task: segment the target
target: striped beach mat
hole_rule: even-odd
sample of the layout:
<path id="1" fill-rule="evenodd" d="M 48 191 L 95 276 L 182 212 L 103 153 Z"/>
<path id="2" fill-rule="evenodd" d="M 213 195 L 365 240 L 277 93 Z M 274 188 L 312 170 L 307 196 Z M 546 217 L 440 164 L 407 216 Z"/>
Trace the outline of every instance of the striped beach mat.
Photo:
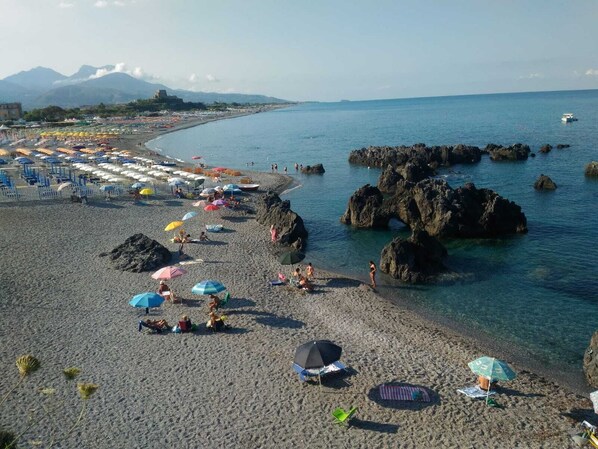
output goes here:
<path id="1" fill-rule="evenodd" d="M 412 401 L 416 400 L 424 402 L 430 402 L 430 398 L 427 391 L 423 388 L 410 386 L 397 386 L 383 385 L 379 387 L 380 393 L 382 399 L 389 400 Z M 413 398 L 419 396 L 418 400 Z"/>

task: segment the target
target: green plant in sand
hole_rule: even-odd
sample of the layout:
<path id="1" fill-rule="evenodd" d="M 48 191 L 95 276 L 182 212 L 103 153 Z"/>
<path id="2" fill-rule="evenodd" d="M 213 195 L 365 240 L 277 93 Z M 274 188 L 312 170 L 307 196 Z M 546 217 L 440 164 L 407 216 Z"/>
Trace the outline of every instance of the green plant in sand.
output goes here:
<path id="1" fill-rule="evenodd" d="M 53 447 L 69 438 L 84 419 L 87 409 L 89 400 L 100 387 L 94 383 L 79 382 L 76 387 L 81 403 L 81 407 L 77 417 L 69 423 L 61 423 L 60 420 L 68 419 L 69 409 L 63 401 L 56 398 L 57 389 L 52 387 L 40 387 L 36 389 L 44 397 L 32 405 L 26 428 L 17 434 L 0 428 L 0 449 L 17 449 L 17 444 L 24 434 L 43 421 L 47 420 L 50 431 L 47 444 L 36 440 L 35 445 L 45 444 L 48 449 Z M 40 369 L 41 365 L 38 359 L 31 355 L 24 355 L 17 358 L 16 363 L 19 374 L 19 379 L 14 386 L 0 398 L 0 407 L 4 404 L 13 393 L 34 373 Z M 81 371 L 78 367 L 69 367 L 62 370 L 67 382 L 71 381 L 78 377 Z"/>

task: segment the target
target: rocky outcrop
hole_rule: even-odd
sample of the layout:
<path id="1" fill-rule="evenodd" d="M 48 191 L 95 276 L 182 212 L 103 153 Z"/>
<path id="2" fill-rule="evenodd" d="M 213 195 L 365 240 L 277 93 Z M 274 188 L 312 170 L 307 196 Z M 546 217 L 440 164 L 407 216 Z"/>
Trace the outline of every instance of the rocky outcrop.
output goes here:
<path id="1" fill-rule="evenodd" d="M 586 165 L 585 170 L 585 176 L 592 177 L 598 177 L 598 162 L 594 161 L 593 161 Z"/>
<path id="2" fill-rule="evenodd" d="M 572 145 L 569 144 L 557 144 L 556 147 L 557 149 L 561 149 L 568 148 Z"/>
<path id="3" fill-rule="evenodd" d="M 443 166 L 448 166 L 456 164 L 476 163 L 481 160 L 482 151 L 478 147 L 459 144 L 454 146 L 437 146 L 427 147 L 424 143 L 419 143 L 409 147 L 405 146 L 392 147 L 388 146 L 363 148 L 351 151 L 349 158 L 349 162 L 353 164 L 375 167 L 385 167 L 388 165 L 397 166 L 401 166 L 416 159 L 421 159 L 432 167 Z"/>
<path id="4" fill-rule="evenodd" d="M 388 218 L 382 212 L 383 197 L 379 189 L 368 184 L 359 189 L 350 197 L 346 211 L 340 220 L 342 223 L 351 225 L 360 228 L 375 228 L 386 227 L 388 224 Z"/>
<path id="5" fill-rule="evenodd" d="M 457 189 L 451 188 L 446 181 L 438 179 L 426 179 L 417 183 L 402 180 L 397 183 L 395 194 L 381 203 L 382 197 L 379 190 L 368 185 L 360 189 L 352 196 L 347 210 L 341 221 L 348 224 L 363 227 L 378 227 L 387 226 L 390 219 L 394 217 L 408 225 L 412 229 L 423 229 L 433 236 L 446 237 L 491 237 L 508 234 L 527 232 L 527 220 L 519 205 L 505 199 L 490 189 L 477 189 L 471 182 Z"/>
<path id="6" fill-rule="evenodd" d="M 552 150 L 552 146 L 548 144 L 545 144 L 547 145 L 543 145 L 540 149 L 539 152 L 545 154 L 549 153 Z"/>
<path id="7" fill-rule="evenodd" d="M 557 187 L 556 183 L 549 177 L 545 175 L 541 174 L 535 182 L 533 187 L 537 190 L 555 190 Z"/>
<path id="8" fill-rule="evenodd" d="M 583 367 L 584 372 L 587 380 L 590 385 L 595 388 L 598 388 L 598 331 L 595 331 L 591 338 L 590 343 L 584 354 Z"/>
<path id="9" fill-rule="evenodd" d="M 530 152 L 530 146 L 518 143 L 513 145 L 506 147 L 493 144 L 487 144 L 486 150 L 489 154 L 491 160 L 496 161 L 506 161 L 523 160 L 527 160 Z"/>
<path id="10" fill-rule="evenodd" d="M 312 166 L 308 165 L 301 168 L 301 173 L 306 174 L 321 174 L 325 173 L 325 170 L 322 164 L 317 164 Z"/>
<path id="11" fill-rule="evenodd" d="M 130 236 L 123 244 L 118 246 L 108 253 L 101 253 L 100 257 L 108 256 L 116 269 L 124 271 L 136 272 L 153 271 L 168 264 L 172 257 L 169 250 L 158 242 L 140 233 Z"/>
<path id="12" fill-rule="evenodd" d="M 274 225 L 278 231 L 278 241 L 282 244 L 292 246 L 298 249 L 302 249 L 308 234 L 301 217 L 290 209 L 290 203 L 288 200 L 282 201 L 276 193 L 272 192 L 268 192 L 258 197 L 256 207 L 256 220 L 261 224 L 269 226 Z"/>
<path id="13" fill-rule="evenodd" d="M 396 166 L 388 165 L 386 168 L 381 174 L 378 180 L 378 187 L 382 193 L 394 193 L 397 184 L 400 180 L 404 180 L 412 182 L 418 182 L 435 174 L 435 172 L 423 158 L 419 157 L 400 166 Z"/>
<path id="14" fill-rule="evenodd" d="M 384 247 L 381 254 L 380 265 L 380 269 L 394 278 L 399 279 L 408 283 L 424 283 L 433 282 L 439 274 L 448 271 L 442 261 L 447 255 L 446 248 L 435 238 L 430 236 L 426 231 L 420 230 L 414 231 L 409 239 L 396 238 Z"/>

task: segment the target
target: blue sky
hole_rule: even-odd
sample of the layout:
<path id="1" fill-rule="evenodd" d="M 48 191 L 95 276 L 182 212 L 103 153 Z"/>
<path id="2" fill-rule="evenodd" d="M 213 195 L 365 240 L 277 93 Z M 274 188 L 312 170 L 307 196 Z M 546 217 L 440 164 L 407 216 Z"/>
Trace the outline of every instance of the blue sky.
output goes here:
<path id="1" fill-rule="evenodd" d="M 150 81 L 193 90 L 266 94 L 286 99 L 332 101 L 503 92 L 598 88 L 598 0 L 508 0 L 380 1 L 292 0 L 0 0 L 3 22 L 0 32 L 2 47 L 0 78 L 40 65 L 71 75 L 83 64 L 94 65 L 119 64 L 118 69 Z"/>

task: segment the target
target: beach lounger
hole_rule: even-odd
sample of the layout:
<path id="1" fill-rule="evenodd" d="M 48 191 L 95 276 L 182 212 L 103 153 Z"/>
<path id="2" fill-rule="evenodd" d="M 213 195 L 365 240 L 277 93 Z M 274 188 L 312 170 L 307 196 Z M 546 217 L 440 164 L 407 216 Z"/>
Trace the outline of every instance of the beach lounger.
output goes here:
<path id="1" fill-rule="evenodd" d="M 427 391 L 423 388 L 420 387 L 408 386 L 381 385 L 379 389 L 381 398 L 385 400 L 415 401 L 430 402 L 430 398 Z"/>
<path id="2" fill-rule="evenodd" d="M 333 417 L 335 418 L 335 422 L 340 425 L 344 425 L 348 427 L 350 419 L 354 416 L 358 409 L 357 407 L 352 407 L 349 411 L 345 411 L 344 409 L 339 407 L 332 412 Z"/>
<path id="3" fill-rule="evenodd" d="M 457 389 L 457 392 L 461 393 L 471 398 L 486 398 L 487 395 L 494 395 L 496 392 L 492 390 L 489 392 L 480 388 L 479 385 L 474 385 L 476 386 L 464 387 L 460 389 Z"/>
<path id="4" fill-rule="evenodd" d="M 304 382 L 312 378 L 319 377 L 324 377 L 331 374 L 338 373 L 347 369 L 346 365 L 339 361 L 336 362 L 320 369 L 305 369 L 300 366 L 296 364 L 293 364 L 293 369 L 299 376 L 300 382 Z"/>
<path id="5" fill-rule="evenodd" d="M 274 280 L 269 281 L 269 285 L 272 286 L 278 286 L 286 284 L 282 281 L 278 279 Z"/>

